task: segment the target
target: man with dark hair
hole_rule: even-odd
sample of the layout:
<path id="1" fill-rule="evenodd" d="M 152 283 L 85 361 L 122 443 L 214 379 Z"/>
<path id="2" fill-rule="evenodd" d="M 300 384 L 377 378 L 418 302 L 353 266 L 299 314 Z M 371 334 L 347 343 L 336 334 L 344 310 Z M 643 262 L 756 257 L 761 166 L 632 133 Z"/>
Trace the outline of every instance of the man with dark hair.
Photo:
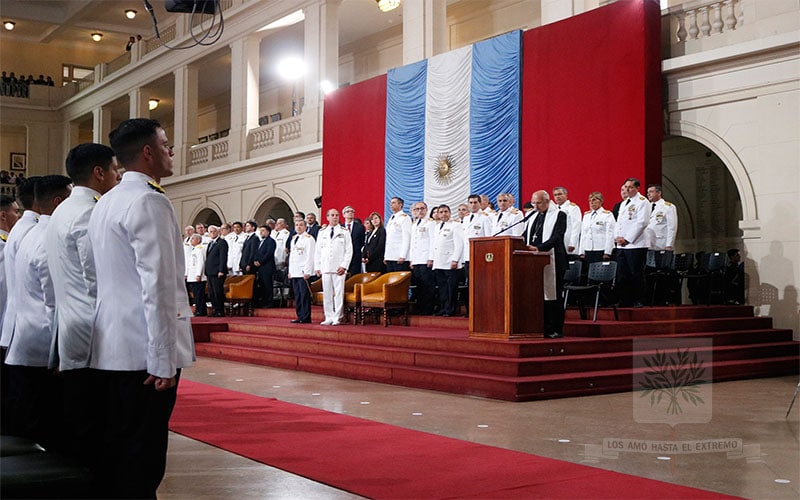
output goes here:
<path id="1" fill-rule="evenodd" d="M 41 177 L 30 177 L 17 187 L 17 201 L 25 211 L 9 233 L 4 252 L 4 271 L 7 278 L 7 290 L 12 290 L 17 288 L 15 280 L 14 269 L 17 251 L 22 240 L 38 221 L 40 210 L 35 201 L 35 187 Z M 14 304 L 15 299 L 14 295 L 9 295 L 2 316 L 2 335 L 0 335 L 0 348 L 4 354 L 10 341 L 18 308 Z M 2 398 L 5 399 L 6 395 L 4 391 Z"/>
<path id="2" fill-rule="evenodd" d="M 243 245 L 242 254 L 239 265 L 241 270 L 244 274 L 255 274 L 257 270 L 253 267 L 253 263 L 256 249 L 260 240 L 257 233 L 258 225 L 254 220 L 248 220 L 245 224 L 245 239 Z"/>
<path id="3" fill-rule="evenodd" d="M 192 314 L 184 284 L 184 256 L 180 231 L 172 204 L 158 181 L 173 174 L 173 152 L 164 130 L 157 121 L 148 119 L 131 119 L 123 122 L 109 135 L 112 148 L 125 172 L 120 183 L 97 202 L 89 221 L 89 231 L 97 275 L 97 302 L 92 341 L 91 367 L 95 370 L 97 405 L 106 409 L 106 417 L 98 434 L 104 437 L 99 457 L 102 468 L 98 473 L 105 487 L 99 494 L 106 497 L 153 498 L 165 472 L 169 417 L 174 406 L 181 369 L 194 361 L 194 348 L 190 321 Z"/>
<path id="4" fill-rule="evenodd" d="M 49 175 L 40 178 L 35 185 L 35 203 L 40 212 L 38 224 L 32 227 L 20 244 L 14 264 L 15 287 L 8 291 L 14 298 L 16 314 L 9 341 L 7 356 L 5 361 L 8 366 L 9 384 L 8 414 L 3 416 L 10 426 L 10 434 L 31 438 L 46 447 L 60 444 L 59 426 L 61 411 L 61 396 L 58 380 L 49 368 L 51 361 L 51 348 L 56 330 L 54 293 L 45 246 L 50 217 L 56 207 L 70 195 L 71 179 L 61 175 Z"/>
<path id="5" fill-rule="evenodd" d="M 66 170 L 74 184 L 71 195 L 54 211 L 47 228 L 45 246 L 54 288 L 58 325 L 57 350 L 64 391 L 64 412 L 68 450 L 86 460 L 94 456 L 93 447 L 96 411 L 89 367 L 92 333 L 97 293 L 96 276 L 91 242 L 88 236 L 88 226 L 91 213 L 100 197 L 118 184 L 121 178 L 112 148 L 101 144 L 83 143 L 72 149 L 66 158 Z"/>
<path id="6" fill-rule="evenodd" d="M 428 264 L 433 269 L 437 286 L 439 290 L 440 316 L 452 316 L 456 311 L 457 303 L 456 303 L 458 271 L 461 267 L 462 257 L 465 248 L 463 227 L 450 219 L 451 212 L 448 205 L 439 205 L 438 210 L 440 220 L 436 225 L 432 224 L 431 244 Z"/>
<path id="7" fill-rule="evenodd" d="M 628 195 L 627 199 L 621 204 L 615 229 L 616 257 L 618 265 L 618 278 L 617 287 L 620 291 L 620 304 L 625 307 L 642 307 L 645 293 L 644 272 L 648 247 L 648 238 L 646 230 L 651 214 L 651 207 L 646 198 L 639 193 L 640 181 L 635 178 L 628 178 L 623 185 Z"/>
<path id="8" fill-rule="evenodd" d="M 265 307 L 271 307 L 273 300 L 273 277 L 276 268 L 275 259 L 276 243 L 274 239 L 270 236 L 271 232 L 268 225 L 259 226 L 258 235 L 253 246 L 253 258 L 251 268 L 256 275 L 259 286 L 259 297 L 255 297 L 255 302 Z"/>
<path id="9" fill-rule="evenodd" d="M 408 261 L 409 257 L 412 228 L 412 219 L 403 211 L 404 203 L 404 199 L 397 197 L 393 197 L 390 201 L 390 208 L 393 213 L 386 222 L 386 239 L 384 255 L 384 262 L 386 265 L 387 272 L 406 271 L 410 270 L 410 266 Z"/>

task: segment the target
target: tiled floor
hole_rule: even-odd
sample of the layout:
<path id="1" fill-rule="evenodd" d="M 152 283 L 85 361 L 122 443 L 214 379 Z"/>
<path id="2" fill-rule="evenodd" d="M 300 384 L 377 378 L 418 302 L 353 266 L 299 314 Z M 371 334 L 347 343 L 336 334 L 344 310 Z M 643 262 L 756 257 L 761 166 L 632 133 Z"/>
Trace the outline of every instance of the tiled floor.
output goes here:
<path id="1" fill-rule="evenodd" d="M 183 374 L 186 379 L 293 403 L 471 441 L 743 497 L 795 499 L 800 497 L 800 400 L 787 419 L 783 418 L 798 381 L 797 376 L 713 384 L 704 412 L 696 413 L 694 423 L 643 423 L 640 392 L 523 403 L 514 403 L 481 399 L 202 358 Z M 158 492 L 161 499 L 235 498 L 240 499 L 325 499 L 360 498 L 354 495 L 261 464 L 172 433 L 166 476 Z M 658 492 L 643 492 L 643 497 L 653 497 Z M 724 446 L 723 452 L 710 448 Z M 692 420 L 690 408 L 685 418 Z"/>

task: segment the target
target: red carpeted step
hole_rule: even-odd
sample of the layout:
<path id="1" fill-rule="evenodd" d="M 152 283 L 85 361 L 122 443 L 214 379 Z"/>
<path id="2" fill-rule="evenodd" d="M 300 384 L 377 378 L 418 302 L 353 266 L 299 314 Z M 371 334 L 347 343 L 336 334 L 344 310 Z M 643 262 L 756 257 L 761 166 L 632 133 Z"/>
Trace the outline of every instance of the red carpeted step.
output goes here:
<path id="1" fill-rule="evenodd" d="M 598 337 L 640 336 L 674 334 L 702 331 L 728 331 L 750 329 L 766 329 L 772 327 L 772 319 L 767 317 L 745 317 L 737 318 L 693 319 L 666 321 L 632 321 L 626 322 L 604 321 L 571 321 L 565 323 L 564 332 L 567 336 Z"/>
<path id="2" fill-rule="evenodd" d="M 658 306 L 639 308 L 618 308 L 619 321 L 669 321 L 677 319 L 698 319 L 744 317 L 753 317 L 754 313 L 753 305 L 715 305 L 705 306 L 681 305 L 679 306 Z M 601 306 L 598 310 L 598 320 L 614 321 L 613 308 Z M 566 320 L 580 320 L 579 308 L 572 306 L 566 310 Z M 591 319 L 593 312 L 593 307 L 586 308 L 588 318 Z"/>

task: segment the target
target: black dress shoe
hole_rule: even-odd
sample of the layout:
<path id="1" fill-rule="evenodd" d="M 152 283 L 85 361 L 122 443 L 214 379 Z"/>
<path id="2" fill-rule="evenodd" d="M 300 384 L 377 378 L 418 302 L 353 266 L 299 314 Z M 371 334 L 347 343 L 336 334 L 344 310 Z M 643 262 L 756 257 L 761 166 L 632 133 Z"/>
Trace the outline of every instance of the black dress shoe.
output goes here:
<path id="1" fill-rule="evenodd" d="M 563 338 L 563 334 L 559 333 L 550 333 L 543 336 L 546 338 L 554 339 L 557 338 Z"/>
<path id="2" fill-rule="evenodd" d="M 311 320 L 309 319 L 305 320 L 298 321 L 298 323 L 306 324 L 310 324 L 311 322 Z"/>
<path id="3" fill-rule="evenodd" d="M 301 323 L 304 322 L 298 319 L 293 319 L 295 320 L 291 320 L 291 323 Z"/>

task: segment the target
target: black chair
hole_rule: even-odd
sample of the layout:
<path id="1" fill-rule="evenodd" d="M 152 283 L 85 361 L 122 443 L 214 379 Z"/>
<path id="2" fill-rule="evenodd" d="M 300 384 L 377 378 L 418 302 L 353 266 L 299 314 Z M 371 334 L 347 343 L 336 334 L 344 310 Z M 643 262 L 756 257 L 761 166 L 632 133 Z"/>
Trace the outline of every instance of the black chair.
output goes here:
<path id="1" fill-rule="evenodd" d="M 688 275 L 692 273 L 694 264 L 694 254 L 690 253 L 678 253 L 673 255 L 673 259 L 672 268 L 677 279 L 677 289 L 676 293 L 677 297 L 676 303 L 681 304 L 682 302 L 681 293 L 683 285 L 683 281 L 687 279 Z"/>
<path id="2" fill-rule="evenodd" d="M 563 288 L 561 292 L 564 297 L 564 309 L 566 309 L 568 305 L 568 295 L 566 289 L 567 286 L 580 285 L 582 277 L 582 261 L 578 260 L 568 261 L 568 267 L 564 275 Z"/>
<path id="3" fill-rule="evenodd" d="M 715 297 L 719 297 L 718 303 L 724 303 L 725 286 L 724 285 L 724 271 L 727 260 L 727 255 L 723 252 L 710 252 L 702 255 L 699 265 L 681 276 L 681 279 L 686 279 L 690 290 L 690 295 L 694 303 L 704 303 L 710 306 Z"/>
<path id="4" fill-rule="evenodd" d="M 663 300 L 659 300 L 659 302 L 669 303 L 669 283 L 674 280 L 674 272 L 672 268 L 673 262 L 673 250 L 648 250 L 646 260 L 645 278 L 650 290 L 650 304 L 656 306 L 659 288 L 661 292 L 660 295 Z M 664 282 L 668 288 L 664 291 Z M 663 286 L 659 287 L 660 283 Z"/>
<path id="5" fill-rule="evenodd" d="M 570 291 L 578 292 L 583 294 L 594 291 L 595 295 L 593 321 L 596 322 L 601 293 L 605 293 L 608 298 L 613 291 L 616 278 L 617 268 L 617 263 L 614 261 L 593 262 L 589 267 L 587 285 L 568 285 L 564 287 L 565 291 L 565 304 L 567 303 Z M 586 315 L 582 303 L 578 300 L 580 311 L 581 319 L 586 319 Z M 618 312 L 613 300 L 609 300 L 613 308 L 615 320 L 618 320 Z"/>

